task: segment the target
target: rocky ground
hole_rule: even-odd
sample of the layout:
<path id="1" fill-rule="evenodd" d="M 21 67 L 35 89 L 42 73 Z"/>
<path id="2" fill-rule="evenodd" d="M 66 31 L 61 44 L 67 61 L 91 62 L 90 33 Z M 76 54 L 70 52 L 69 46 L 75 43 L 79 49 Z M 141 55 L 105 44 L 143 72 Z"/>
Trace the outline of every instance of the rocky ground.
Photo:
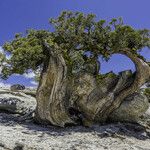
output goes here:
<path id="1" fill-rule="evenodd" d="M 35 124 L 32 122 L 24 122 L 20 123 L 16 120 L 20 117 L 11 114 L 1 113 L 0 122 L 0 149 L 3 150 L 102 150 L 106 149 L 111 150 L 150 150 L 150 129 L 139 124 L 120 123 L 103 125 L 96 125 L 92 127 L 88 128 L 82 127 L 80 126 L 76 127 L 58 128 L 51 126 L 43 126 Z"/>
<path id="2" fill-rule="evenodd" d="M 111 124 L 95 125 L 89 128 L 86 128 L 81 126 L 61 128 L 50 126 L 46 126 L 35 124 L 31 116 L 23 116 L 34 110 L 36 104 L 34 96 L 34 91 L 30 90 L 27 90 L 19 92 L 12 92 L 7 89 L 0 89 L 0 106 L 5 106 L 1 104 L 5 104 L 6 110 L 1 110 L 0 117 L 0 150 L 107 150 L 150 150 L 150 108 L 137 124 L 129 123 L 115 123 Z M 7 107 L 8 101 L 11 102 L 14 112 L 9 113 L 10 107 Z M 25 109 L 27 105 L 29 109 Z M 23 119 L 27 117 L 27 121 Z M 0 107 L 1 109 L 4 107 Z M 17 101 L 14 100 L 17 99 Z"/>

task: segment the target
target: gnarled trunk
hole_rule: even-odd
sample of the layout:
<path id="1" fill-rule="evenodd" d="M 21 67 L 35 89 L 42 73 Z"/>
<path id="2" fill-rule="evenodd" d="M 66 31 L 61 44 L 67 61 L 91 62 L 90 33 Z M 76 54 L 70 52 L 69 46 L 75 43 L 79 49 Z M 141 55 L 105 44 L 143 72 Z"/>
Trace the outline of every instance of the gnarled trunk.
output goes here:
<path id="1" fill-rule="evenodd" d="M 42 73 L 41 78 L 38 89 L 37 90 L 37 94 L 36 98 L 37 100 L 36 119 L 37 119 L 42 123 L 50 123 L 54 125 L 60 126 L 64 126 L 67 123 L 71 123 L 72 121 L 68 115 L 68 112 L 66 108 L 67 104 L 69 99 L 66 99 L 67 95 L 67 86 L 68 82 L 67 75 L 67 67 L 65 63 L 64 58 L 59 53 L 58 55 L 54 53 L 51 51 L 49 62 L 46 64 L 45 65 Z"/>
<path id="2" fill-rule="evenodd" d="M 50 50 L 50 56 L 48 64 L 45 66 L 41 76 L 41 80 L 37 92 L 37 101 L 36 118 L 42 123 L 48 122 L 54 125 L 61 126 L 63 127 L 65 124 L 72 123 L 76 123 L 79 118 L 85 125 L 90 122 L 104 122 L 111 114 L 115 109 L 117 109 L 126 97 L 132 94 L 137 90 L 138 90 L 141 85 L 145 83 L 148 78 L 149 80 L 150 74 L 150 69 L 147 63 L 142 60 L 135 55 L 128 49 L 117 52 L 125 55 L 131 59 L 134 63 L 136 67 L 136 73 L 135 77 L 131 83 L 126 85 L 128 78 L 121 76 L 114 79 L 105 79 L 105 82 L 109 82 L 103 85 L 97 81 L 96 76 L 90 72 L 86 71 L 86 72 L 82 70 L 76 74 L 69 76 L 68 71 L 68 67 L 66 64 L 65 60 L 61 54 L 56 54 Z"/>
<path id="3" fill-rule="evenodd" d="M 136 73 L 132 84 L 129 86 L 125 88 L 124 87 L 122 91 L 119 90 L 123 84 L 123 82 L 122 78 L 119 80 L 116 86 L 105 98 L 106 99 L 107 99 L 104 104 L 101 108 L 96 108 L 98 109 L 98 113 L 96 115 L 98 114 L 98 118 L 99 116 L 102 120 L 106 120 L 109 117 L 110 113 L 114 111 L 114 110 L 118 108 L 124 99 L 132 94 L 138 90 L 146 81 L 150 79 L 150 68 L 148 64 L 144 61 L 138 57 L 136 56 L 138 55 L 133 54 L 130 49 L 126 49 L 122 50 L 115 53 L 119 53 L 125 55 L 132 60 L 135 65 L 136 69 Z"/>

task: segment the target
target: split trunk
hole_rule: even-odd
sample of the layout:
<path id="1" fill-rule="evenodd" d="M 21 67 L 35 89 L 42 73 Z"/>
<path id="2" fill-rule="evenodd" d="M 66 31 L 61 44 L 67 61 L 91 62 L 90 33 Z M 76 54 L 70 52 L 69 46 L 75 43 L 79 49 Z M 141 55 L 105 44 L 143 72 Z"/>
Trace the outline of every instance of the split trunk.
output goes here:
<path id="1" fill-rule="evenodd" d="M 62 54 L 57 54 L 50 50 L 50 56 L 42 71 L 41 78 L 37 92 L 37 100 L 36 119 L 41 123 L 50 123 L 50 124 L 63 127 L 68 124 L 78 124 L 89 125 L 96 122 L 105 122 L 110 117 L 111 113 L 117 109 L 121 105 L 125 98 L 129 96 L 139 89 L 150 77 L 150 68 L 148 64 L 143 60 L 136 55 L 133 54 L 129 49 L 125 49 L 114 53 L 120 53 L 125 55 L 131 59 L 134 63 L 136 68 L 135 74 L 131 74 L 130 72 L 122 72 L 119 76 L 111 77 L 107 77 L 100 81 L 98 80 L 94 70 L 91 71 L 94 67 L 90 70 L 88 65 L 87 69 L 81 70 L 77 73 L 71 75 L 69 74 L 70 70 Z"/>

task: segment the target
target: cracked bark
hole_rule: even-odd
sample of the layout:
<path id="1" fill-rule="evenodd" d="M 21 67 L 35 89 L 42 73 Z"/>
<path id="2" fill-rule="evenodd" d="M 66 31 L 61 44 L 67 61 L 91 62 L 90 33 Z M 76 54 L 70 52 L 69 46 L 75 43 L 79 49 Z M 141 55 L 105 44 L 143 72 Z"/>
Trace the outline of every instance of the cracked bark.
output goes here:
<path id="1" fill-rule="evenodd" d="M 148 64 L 143 60 L 138 57 L 132 53 L 130 49 L 125 49 L 114 53 L 119 53 L 125 55 L 132 60 L 135 65 L 136 69 L 136 74 L 133 82 L 129 87 L 125 88 L 120 92 L 119 93 L 117 92 L 121 85 L 118 81 L 118 83 L 115 88 L 110 94 L 112 94 L 109 98 L 109 94 L 105 99 L 109 100 L 108 101 L 103 104 L 102 108 L 97 108 L 99 112 L 95 115 L 96 118 L 98 113 L 99 116 L 98 117 L 99 117 L 104 121 L 108 118 L 111 113 L 112 112 L 119 107 L 123 100 L 128 96 L 132 94 L 140 88 L 144 83 L 150 79 L 150 68 Z M 111 100 L 108 99 L 110 99 L 111 96 Z"/>
<path id="2" fill-rule="evenodd" d="M 150 78 L 150 68 L 148 64 L 139 58 L 135 55 L 128 49 L 125 49 L 114 53 L 120 53 L 127 56 L 134 62 L 136 69 L 136 74 L 133 82 L 130 86 L 126 87 L 122 88 L 122 84 L 123 79 L 120 78 L 115 85 L 110 91 L 105 91 L 105 92 L 101 89 L 101 85 L 97 82 L 96 77 L 92 74 L 86 72 L 82 72 L 77 74 L 70 78 L 68 75 L 68 67 L 62 55 L 54 53 L 54 51 L 50 50 L 50 57 L 48 63 L 44 68 L 41 77 L 40 83 L 37 92 L 37 98 L 36 96 L 37 101 L 36 118 L 40 123 L 51 123 L 51 124 L 63 127 L 69 123 L 76 123 L 76 122 L 71 115 L 69 111 L 71 107 L 76 111 L 76 115 L 78 111 L 78 116 L 82 121 L 85 126 L 87 122 L 105 122 L 114 110 L 118 108 L 125 98 L 133 93 Z M 121 87 L 122 90 L 118 92 Z M 72 114 L 75 115 L 75 113 Z"/>

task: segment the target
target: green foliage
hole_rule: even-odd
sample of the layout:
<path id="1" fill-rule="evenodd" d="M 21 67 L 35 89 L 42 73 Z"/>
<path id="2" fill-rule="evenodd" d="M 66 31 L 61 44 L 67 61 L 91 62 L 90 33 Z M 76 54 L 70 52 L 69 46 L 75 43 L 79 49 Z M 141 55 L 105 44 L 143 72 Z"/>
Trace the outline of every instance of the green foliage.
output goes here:
<path id="1" fill-rule="evenodd" d="M 53 25 L 55 30 L 52 32 L 44 30 L 38 30 L 40 31 L 32 30 L 28 30 L 25 35 L 16 34 L 14 39 L 10 42 L 6 42 L 3 47 L 5 51 L 5 56 L 9 54 L 11 57 L 8 59 L 2 55 L 1 60 L 3 68 L 2 73 L 2 77 L 6 78 L 12 74 L 17 73 L 22 74 L 30 69 L 35 70 L 43 66 L 43 64 L 47 62 L 50 54 L 48 48 L 47 50 L 46 43 L 52 49 L 56 52 L 62 53 L 66 61 L 67 65 L 69 65 L 71 70 L 74 66 L 72 65 L 81 65 L 77 62 L 84 59 L 84 52 L 90 51 L 92 59 L 97 60 L 100 54 L 104 59 L 108 60 L 113 52 L 127 48 L 129 49 L 138 56 L 137 51 L 145 47 L 150 47 L 150 34 L 149 30 L 145 29 L 141 30 L 136 30 L 129 26 L 123 24 L 122 18 L 114 19 L 107 23 L 103 20 L 96 21 L 95 14 L 90 14 L 86 15 L 82 13 L 78 12 L 75 13 L 71 12 L 63 12 L 58 18 L 49 20 L 51 25 Z M 72 61 L 72 53 L 77 52 L 83 52 L 79 55 Z"/>
<path id="2" fill-rule="evenodd" d="M 63 12 L 57 19 L 51 19 L 51 23 L 53 24 L 55 28 L 55 32 L 53 34 L 55 38 L 55 42 L 63 49 L 67 49 L 69 51 L 82 49 L 83 51 L 90 50 L 95 56 L 100 55 L 102 55 L 105 59 L 109 58 L 111 51 L 116 49 L 119 50 L 124 48 L 128 48 L 134 51 L 138 50 L 146 46 L 150 46 L 150 34 L 149 30 L 145 29 L 143 30 L 136 30 L 131 27 L 127 25 L 124 25 L 122 20 L 121 18 L 117 19 L 112 19 L 109 24 L 108 22 L 107 24 L 105 20 L 96 21 L 95 19 L 95 15 L 91 14 L 87 15 L 85 15 L 82 13 Z"/>
<path id="3" fill-rule="evenodd" d="M 144 93 L 146 96 L 150 97 L 150 88 L 146 88 L 144 91 Z"/>
<path id="4" fill-rule="evenodd" d="M 39 67 L 38 66 L 42 64 L 45 59 L 45 57 L 43 49 L 42 40 L 48 37 L 49 32 L 47 32 L 43 30 L 39 31 L 29 30 L 28 29 L 27 34 L 24 38 L 22 35 L 18 34 L 16 34 L 14 40 L 10 42 L 6 42 L 3 47 L 5 51 L 5 55 L 11 55 L 10 59 L 5 58 L 5 62 L 7 63 L 3 66 L 2 74 L 4 75 L 1 77 L 6 78 L 10 75 L 14 73 L 22 74 L 28 70 L 29 69 L 35 70 Z"/>
<path id="5" fill-rule="evenodd" d="M 106 74 L 98 74 L 97 73 L 96 78 L 99 84 L 105 84 L 106 79 L 105 81 L 105 79 L 112 78 L 116 78 L 118 76 L 116 74 L 111 71 L 112 72 L 110 72 Z"/>

